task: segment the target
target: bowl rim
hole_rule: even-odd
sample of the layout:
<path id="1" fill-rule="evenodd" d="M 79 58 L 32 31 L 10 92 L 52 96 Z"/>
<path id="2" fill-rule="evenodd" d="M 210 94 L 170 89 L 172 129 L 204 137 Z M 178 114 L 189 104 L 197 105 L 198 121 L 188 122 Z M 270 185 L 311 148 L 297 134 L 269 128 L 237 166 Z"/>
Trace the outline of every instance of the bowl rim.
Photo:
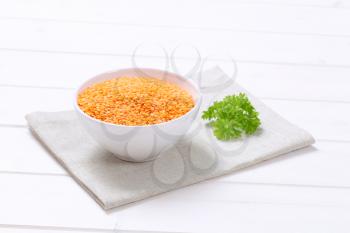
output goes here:
<path id="1" fill-rule="evenodd" d="M 113 126 L 129 128 L 148 128 L 167 125 L 168 124 L 173 123 L 190 114 L 195 111 L 199 110 L 199 106 L 201 105 L 202 99 L 202 95 L 198 86 L 193 80 L 187 79 L 181 75 L 176 73 L 158 69 L 150 68 L 121 68 L 123 69 L 118 69 L 105 72 L 95 75 L 85 81 L 76 88 L 74 92 L 74 109 L 80 114 L 89 119 L 98 123 L 103 124 L 110 126 Z M 194 89 L 197 95 L 197 99 L 193 108 L 187 112 L 185 114 L 171 120 L 155 124 L 145 125 L 128 125 L 116 124 L 108 122 L 103 121 L 95 118 L 85 113 L 78 105 L 77 99 L 80 92 L 83 86 L 87 84 L 90 81 L 103 75 L 110 74 L 122 71 L 127 71 L 129 70 L 145 70 L 152 71 L 163 72 L 167 74 L 173 75 L 190 84 Z"/>

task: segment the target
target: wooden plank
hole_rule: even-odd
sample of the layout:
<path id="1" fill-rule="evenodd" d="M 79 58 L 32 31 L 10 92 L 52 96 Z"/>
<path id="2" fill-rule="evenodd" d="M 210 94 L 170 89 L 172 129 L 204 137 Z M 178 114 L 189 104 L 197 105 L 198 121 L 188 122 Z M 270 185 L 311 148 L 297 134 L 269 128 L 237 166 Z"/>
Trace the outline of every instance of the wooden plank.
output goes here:
<path id="1" fill-rule="evenodd" d="M 48 152 L 35 138 L 31 133 L 28 128 L 14 128 L 10 127 L 8 128 L 2 128 L 0 132 L 0 137 L 3 141 L 2 145 L 4 146 L 4 153 L 0 153 L 0 161 L 1 159 L 0 168 L 0 172 L 10 172 L 27 173 L 31 174 L 40 173 L 44 175 L 65 175 L 66 173 L 62 167 L 50 156 Z"/>
<path id="2" fill-rule="evenodd" d="M 347 232 L 349 228 L 349 189 L 309 188 L 273 186 L 243 185 L 236 184 L 232 185 L 209 182 L 193 186 L 165 194 L 106 213 L 99 208 L 73 181 L 66 177 L 52 177 L 1 174 L 0 183 L 3 188 L 0 194 L 0 203 L 2 209 L 11 211 L 0 211 L 0 224 L 15 224 L 19 222 L 24 225 L 31 225 L 82 228 L 106 229 L 162 231 L 187 232 L 213 232 L 216 228 L 221 232 L 228 232 L 228 229 L 236 229 L 242 232 L 252 232 L 262 228 L 269 231 L 300 232 L 312 231 L 323 232 L 329 232 L 330 227 L 338 232 Z M 7 200 L 17 200 L 12 202 Z"/>
<path id="3" fill-rule="evenodd" d="M 317 67 L 291 66 L 267 64 L 245 63 L 238 62 L 237 66 L 238 74 L 237 81 L 243 85 L 254 94 L 260 97 L 306 100 L 350 101 L 350 93 L 347 88 L 350 84 L 350 69 L 327 67 Z M 67 54 L 43 53 L 16 51 L 0 51 L 0 85 L 16 85 L 50 87 L 54 87 L 75 88 L 90 77 L 103 72 L 115 69 L 133 66 L 131 57 L 119 57 L 87 55 Z M 162 59 L 152 58 L 150 57 L 142 59 L 144 66 L 164 68 Z M 225 72 L 229 73 L 233 72 L 231 66 L 225 62 L 215 61 L 210 65 L 218 65 L 222 67 Z M 191 61 L 183 60 L 179 60 L 178 66 L 181 71 L 192 65 Z M 175 71 L 170 66 L 169 71 Z M 309 90 L 313 90 L 311 95 Z"/>
<path id="4" fill-rule="evenodd" d="M 14 1 L 6 1 L 7 11 L 8 14 L 16 14 L 20 15 L 25 16 L 30 13 L 40 15 L 45 14 L 45 12 L 41 12 L 38 6 L 39 6 L 53 14 L 63 13 L 60 11 L 66 10 L 69 8 L 77 9 L 82 3 L 86 3 L 86 1 L 80 0 L 69 1 L 67 0 L 53 0 L 50 4 L 43 0 L 18 0 Z M 348 0 L 343 0 L 342 2 L 338 2 L 333 0 L 233 0 L 229 1 L 225 0 L 218 0 L 217 3 L 222 4 L 229 2 L 233 5 L 279 5 L 287 7 L 321 7 L 340 8 L 345 7 L 350 4 Z M 89 0 L 89 6 L 97 8 L 105 8 L 112 7 L 116 5 L 120 7 L 124 7 L 126 6 L 119 3 L 122 1 L 104 0 Z M 142 4 L 142 2 L 133 0 L 130 4 L 133 6 L 138 3 Z M 64 14 L 59 15 L 62 17 L 69 15 L 68 12 Z M 204 1 L 203 4 L 210 4 L 210 2 Z M 79 9 L 84 12 L 88 9 Z M 146 4 L 141 6 L 147 6 Z M 23 10 L 27 8 L 27 11 Z M 4 10 L 2 13 L 6 13 Z M 74 15 L 77 17 L 77 14 Z M 86 14 L 82 14 L 83 16 Z M 104 4 L 97 4 L 102 3 Z"/>
<path id="5" fill-rule="evenodd" d="M 340 140 L 350 140 L 350 124 L 349 120 L 350 115 L 349 104 L 343 103 L 315 102 L 275 100 L 263 99 L 266 104 L 279 113 L 287 119 L 311 132 L 317 139 Z M 26 88 L 0 87 L 0 98 L 6 100 L 0 107 L 0 124 L 5 124 L 26 125 L 24 117 L 27 113 L 35 111 L 56 111 L 72 109 L 74 99 L 73 96 L 73 90 L 55 89 Z"/>
<path id="6" fill-rule="evenodd" d="M 233 174 L 229 176 L 221 178 L 217 181 L 247 183 L 268 183 L 284 185 L 285 184 L 301 186 L 317 186 L 340 187 L 350 187 L 350 183 L 348 177 L 350 177 L 350 173 L 347 175 L 347 165 L 350 159 L 348 155 L 348 152 L 350 148 L 350 143 L 345 143 L 321 141 L 317 141 L 313 147 L 290 153 L 286 155 L 276 159 L 259 164 L 258 165 Z"/>
<path id="7" fill-rule="evenodd" d="M 261 97 L 307 100 L 350 101 L 350 93 L 347 88 L 350 84 L 349 76 L 350 74 L 350 69 L 323 67 L 288 66 L 280 65 L 245 63 L 238 63 L 237 68 L 238 72 L 237 81 L 243 85 L 253 93 Z M 99 73 L 115 69 L 127 67 L 132 67 L 131 57 L 90 56 L 86 56 L 70 54 L 62 54 L 8 51 L 2 51 L 0 54 L 0 85 L 17 85 L 45 87 L 54 87 L 75 88 L 87 79 Z M 155 58 L 145 58 L 144 61 L 148 66 L 162 68 L 162 60 Z M 215 61 L 210 64 L 215 65 L 220 65 L 228 74 L 232 71 L 226 62 Z M 191 62 L 186 60 L 179 63 L 179 68 L 191 66 Z M 169 68 L 170 72 L 175 70 Z"/>
<path id="8" fill-rule="evenodd" d="M 24 118 L 25 114 L 34 111 L 58 111 L 62 110 L 73 109 L 73 100 L 74 102 L 73 93 L 71 90 L 53 90 L 30 88 L 21 88 L 1 87 L 0 94 L 0 98 L 8 101 L 4 101 L 0 108 L 1 115 L 0 120 L 0 124 L 26 125 L 26 122 Z"/>
<path id="9" fill-rule="evenodd" d="M 338 2 L 329 0 L 301 2 L 290 1 L 266 1 L 262 2 L 254 0 L 246 1 L 219 1 L 214 4 L 210 1 L 188 1 L 182 0 L 174 2 L 167 2 L 156 0 L 151 0 L 146 2 L 138 0 L 128 1 L 128 5 L 120 1 L 105 1 L 101 5 L 101 1 L 93 1 L 85 2 L 77 1 L 69 2 L 55 1 L 48 3 L 44 1 L 16 1 L 13 3 L 8 3 L 5 8 L 0 9 L 0 15 L 4 17 L 23 17 L 39 19 L 52 19 L 108 23 L 131 24 L 150 26 L 194 28 L 253 31 L 272 33 L 278 32 L 285 33 L 317 34 L 330 35 L 350 35 L 348 10 L 338 9 L 342 7 L 349 7 L 349 1 Z M 285 7 L 288 6 L 301 6 L 304 5 L 317 7 Z M 215 15 L 215 17 L 207 17 L 211 15 Z M 84 4 L 84 9 L 80 6 Z"/>
<path id="10" fill-rule="evenodd" d="M 274 101 L 273 101 L 265 100 L 266 104 L 287 119 L 310 132 L 318 138 L 322 139 L 346 141 L 350 141 L 350 125 L 349 116 L 350 118 L 349 104 L 337 103 L 313 102 Z M 338 114 L 345 114 L 339 118 Z"/>
<path id="11" fill-rule="evenodd" d="M 265 34 L 249 32 L 222 31 L 215 33 L 211 31 L 186 29 L 152 28 L 125 26 L 118 26 L 107 24 L 95 24 L 71 23 L 52 21 L 47 22 L 14 20 L 0 20 L 0 26 L 2 33 L 0 40 L 2 48 L 8 48 L 50 51 L 112 55 L 130 55 L 134 53 L 136 46 L 146 42 L 145 48 L 138 50 L 137 55 L 154 56 L 163 56 L 163 50 L 152 47 L 147 47 L 147 42 L 153 42 L 157 44 L 162 44 L 169 54 L 180 44 L 190 44 L 195 46 L 200 52 L 202 56 L 212 58 L 214 54 L 230 54 L 238 61 L 320 66 L 350 67 L 350 45 L 347 38 L 337 37 L 323 37 L 275 34 Z M 193 59 L 196 55 L 195 50 L 186 50 L 186 53 L 177 52 L 180 57 L 187 57 Z"/>

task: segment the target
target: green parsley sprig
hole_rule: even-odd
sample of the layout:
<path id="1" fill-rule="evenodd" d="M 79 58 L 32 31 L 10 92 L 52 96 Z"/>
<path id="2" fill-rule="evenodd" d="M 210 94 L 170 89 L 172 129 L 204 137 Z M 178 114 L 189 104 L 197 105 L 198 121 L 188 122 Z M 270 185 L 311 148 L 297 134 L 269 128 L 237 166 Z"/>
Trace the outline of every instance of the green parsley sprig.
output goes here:
<path id="1" fill-rule="evenodd" d="M 212 104 L 207 110 L 203 112 L 202 119 L 209 120 L 209 124 L 213 129 L 214 135 L 220 140 L 228 140 L 240 138 L 243 134 L 250 135 L 254 133 L 258 128 L 262 124 L 258 116 L 259 114 L 249 100 L 245 93 L 240 93 L 237 95 L 226 96 L 222 101 L 217 101 Z"/>

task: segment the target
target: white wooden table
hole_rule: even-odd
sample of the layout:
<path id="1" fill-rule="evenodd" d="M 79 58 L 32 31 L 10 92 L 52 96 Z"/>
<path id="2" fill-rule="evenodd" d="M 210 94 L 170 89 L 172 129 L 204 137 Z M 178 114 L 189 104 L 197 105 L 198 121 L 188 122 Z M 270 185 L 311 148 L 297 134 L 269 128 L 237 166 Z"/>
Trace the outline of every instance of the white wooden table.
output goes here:
<path id="1" fill-rule="evenodd" d="M 108 0 L 50 0 L 0 0 L 0 134 L 1 142 L 0 165 L 0 232 L 10 233 L 55 232 L 267 232 L 318 232 L 350 232 L 350 5 L 350 0 L 198 0 L 192 1 L 130 0 L 126 1 Z M 23 118 L 25 114 L 34 111 L 54 111 L 71 109 L 72 94 L 73 88 L 92 75 L 105 71 L 131 65 L 130 58 L 136 46 L 146 41 L 161 44 L 169 52 L 179 44 L 191 44 L 199 50 L 204 57 L 209 54 L 228 53 L 237 61 L 239 82 L 286 118 L 311 132 L 317 141 L 314 147 L 290 154 L 234 174 L 156 197 L 106 213 L 76 184 L 30 133 Z M 160 48 L 153 50 L 146 46 L 140 64 L 158 64 L 162 61 Z M 191 54 L 178 61 L 190 64 Z"/>

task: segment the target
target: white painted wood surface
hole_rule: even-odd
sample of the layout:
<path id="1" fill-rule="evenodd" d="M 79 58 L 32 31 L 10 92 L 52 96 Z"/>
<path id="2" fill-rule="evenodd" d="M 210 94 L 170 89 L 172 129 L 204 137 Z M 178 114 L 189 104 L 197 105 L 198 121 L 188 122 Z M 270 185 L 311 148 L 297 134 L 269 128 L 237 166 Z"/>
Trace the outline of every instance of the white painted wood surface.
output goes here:
<path id="1" fill-rule="evenodd" d="M 123 1 L 109 0 L 0 0 L 0 134 L 2 151 L 0 157 L 0 232 L 10 233 L 35 232 L 252 232 L 350 232 L 350 0 L 218 0 L 165 1 L 155 0 L 144 1 L 138 0 Z M 71 109 L 73 88 L 90 76 L 103 71 L 131 65 L 131 56 L 136 46 L 146 41 L 161 44 L 169 53 L 179 44 L 191 44 L 200 50 L 202 57 L 217 58 L 211 54 L 229 54 L 237 61 L 238 73 L 237 80 L 253 93 L 286 118 L 311 132 L 317 140 L 314 147 L 286 155 L 234 174 L 162 195 L 106 213 L 76 184 L 29 132 L 23 116 L 30 111 L 54 111 Z M 163 59 L 159 49 L 143 51 L 139 64 L 162 66 Z M 193 63 L 194 53 L 183 54 L 178 63 L 188 67 Z M 226 63 L 214 58 L 213 63 Z"/>

